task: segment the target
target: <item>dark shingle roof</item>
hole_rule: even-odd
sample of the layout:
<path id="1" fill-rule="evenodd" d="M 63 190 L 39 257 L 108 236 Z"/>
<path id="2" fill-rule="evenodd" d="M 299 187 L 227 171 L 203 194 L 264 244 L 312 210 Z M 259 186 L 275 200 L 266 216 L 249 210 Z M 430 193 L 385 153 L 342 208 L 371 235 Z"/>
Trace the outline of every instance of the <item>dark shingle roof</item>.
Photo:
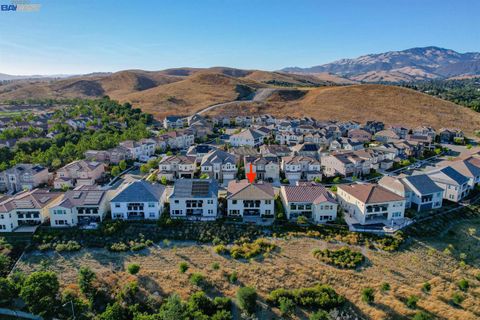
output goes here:
<path id="1" fill-rule="evenodd" d="M 200 179 L 179 179 L 175 181 L 173 192 L 169 198 L 193 198 L 200 197 L 198 198 L 213 197 L 217 197 L 218 191 L 218 185 L 216 180 Z"/>
<path id="2" fill-rule="evenodd" d="M 443 190 L 443 189 L 436 184 L 431 178 L 426 175 L 422 174 L 418 175 L 409 176 L 404 178 L 406 180 L 414 187 L 423 195 L 435 193 L 444 191 Z"/>
<path id="3" fill-rule="evenodd" d="M 165 190 L 165 186 L 158 184 L 151 184 L 143 180 L 135 181 L 131 183 L 126 187 L 111 200 L 111 202 L 158 202 Z"/>

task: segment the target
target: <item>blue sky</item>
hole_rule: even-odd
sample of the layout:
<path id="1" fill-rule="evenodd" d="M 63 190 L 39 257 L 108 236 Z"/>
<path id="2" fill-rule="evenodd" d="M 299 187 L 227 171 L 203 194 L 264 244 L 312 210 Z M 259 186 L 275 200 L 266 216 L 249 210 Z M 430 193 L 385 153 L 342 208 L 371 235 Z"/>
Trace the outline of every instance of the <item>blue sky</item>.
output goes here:
<path id="1" fill-rule="evenodd" d="M 136 69 L 157 70 L 174 67 L 198 67 L 225 66 L 254 69 L 275 70 L 288 66 L 312 66 L 343 58 L 351 58 L 365 54 L 433 45 L 453 49 L 460 52 L 480 51 L 480 33 L 478 23 L 480 1 L 472 0 L 387 0 L 313 1 L 303 0 L 159 0 L 155 1 L 133 0 L 128 1 L 112 0 L 32 0 L 29 2 L 42 4 L 39 12 L 0 12 L 0 73 L 19 74 L 67 74 Z M 0 0 L 0 4 L 7 4 L 12 0 Z"/>

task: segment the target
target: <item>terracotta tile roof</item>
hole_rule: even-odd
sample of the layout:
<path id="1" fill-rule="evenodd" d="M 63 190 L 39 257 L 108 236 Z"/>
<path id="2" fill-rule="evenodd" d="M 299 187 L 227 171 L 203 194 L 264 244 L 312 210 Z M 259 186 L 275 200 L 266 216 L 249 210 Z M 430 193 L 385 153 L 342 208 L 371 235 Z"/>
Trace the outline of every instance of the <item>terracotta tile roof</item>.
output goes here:
<path id="1" fill-rule="evenodd" d="M 236 200 L 236 199 L 259 200 L 273 200 L 275 194 L 272 185 L 268 183 L 255 183 L 251 184 L 246 180 L 242 180 L 240 181 L 230 181 L 228 185 L 227 192 L 228 192 L 227 199 L 231 199 Z"/>
<path id="2" fill-rule="evenodd" d="M 301 202 L 312 203 L 329 202 L 336 203 L 336 202 L 332 195 L 327 191 L 325 187 L 319 184 L 303 184 L 295 186 L 282 186 L 283 194 L 288 202 Z"/>
<path id="3" fill-rule="evenodd" d="M 337 187 L 346 192 L 360 201 L 364 203 L 380 203 L 394 201 L 400 201 L 404 200 L 404 198 L 390 191 L 385 188 L 375 184 L 354 184 L 350 185 L 341 185 Z"/>

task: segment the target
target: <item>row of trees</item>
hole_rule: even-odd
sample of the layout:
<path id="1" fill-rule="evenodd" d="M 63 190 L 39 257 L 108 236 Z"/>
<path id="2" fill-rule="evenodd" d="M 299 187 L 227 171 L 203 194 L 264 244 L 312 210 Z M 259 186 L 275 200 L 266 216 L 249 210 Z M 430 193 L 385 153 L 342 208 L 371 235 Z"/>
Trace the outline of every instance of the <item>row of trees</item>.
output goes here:
<path id="1" fill-rule="evenodd" d="M 480 78 L 474 78 L 472 79 L 446 80 L 439 80 L 419 82 L 403 84 L 405 87 L 426 93 L 470 108 L 480 113 Z"/>
<path id="2" fill-rule="evenodd" d="M 117 146 L 122 140 L 137 140 L 151 136 L 147 126 L 152 120 L 151 115 L 144 114 L 127 103 L 123 104 L 105 98 L 97 100 L 81 100 L 78 105 L 56 111 L 54 117 L 58 122 L 57 128 L 58 133 L 53 139 L 43 138 L 36 138 L 28 141 L 18 142 L 12 150 L 6 147 L 0 149 L 0 171 L 19 163 L 36 163 L 55 168 L 83 157 L 85 151 L 90 149 L 103 150 Z M 99 120 L 102 124 L 102 128 L 98 130 L 92 129 L 77 131 L 63 123 L 68 119 L 74 118 L 76 116 L 87 116 Z M 114 125 L 114 123 L 126 123 L 126 126 Z"/>

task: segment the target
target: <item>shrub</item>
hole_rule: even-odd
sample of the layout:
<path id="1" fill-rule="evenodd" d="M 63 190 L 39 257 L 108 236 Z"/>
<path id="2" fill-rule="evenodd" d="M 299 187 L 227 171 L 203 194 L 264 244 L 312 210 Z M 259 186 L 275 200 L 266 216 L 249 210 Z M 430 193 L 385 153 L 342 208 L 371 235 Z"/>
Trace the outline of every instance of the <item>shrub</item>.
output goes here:
<path id="1" fill-rule="evenodd" d="M 368 304 L 373 304 L 374 300 L 375 300 L 374 291 L 372 288 L 368 287 L 366 288 L 364 288 L 361 293 L 361 297 L 362 301 Z"/>
<path id="2" fill-rule="evenodd" d="M 280 297 L 278 300 L 280 310 L 282 315 L 285 316 L 289 315 L 293 313 L 295 309 L 295 304 L 292 299 L 285 297 Z"/>
<path id="3" fill-rule="evenodd" d="M 384 292 L 391 290 L 389 289 L 391 288 L 389 283 L 384 282 L 384 283 L 381 284 L 381 291 Z"/>
<path id="4" fill-rule="evenodd" d="M 95 289 L 93 285 L 93 281 L 96 279 L 96 275 L 90 268 L 86 267 L 82 267 L 79 269 L 78 278 L 78 284 L 81 292 L 89 299 L 93 297 L 95 293 Z"/>
<path id="5" fill-rule="evenodd" d="M 325 250 L 315 249 L 312 254 L 318 259 L 328 264 L 341 268 L 348 268 L 353 269 L 357 267 L 364 262 L 365 258 L 360 252 L 353 251 L 346 247 L 337 250 L 323 249 Z"/>
<path id="6" fill-rule="evenodd" d="M 330 320 L 331 318 L 328 312 L 321 310 L 320 310 L 316 312 L 311 314 L 309 318 L 309 320 Z"/>
<path id="7" fill-rule="evenodd" d="M 251 287 L 242 287 L 238 289 L 237 294 L 237 298 L 240 308 L 249 314 L 254 314 L 255 312 L 256 306 L 257 294 L 255 289 Z"/>
<path id="8" fill-rule="evenodd" d="M 465 278 L 461 278 L 463 279 L 459 280 L 457 284 L 458 284 L 459 289 L 463 291 L 467 291 L 469 287 L 469 282 Z"/>
<path id="9" fill-rule="evenodd" d="M 235 270 L 233 273 L 229 275 L 229 282 L 233 284 L 233 283 L 237 282 L 238 278 L 237 273 Z"/>
<path id="10" fill-rule="evenodd" d="M 217 310 L 230 310 L 232 302 L 230 298 L 228 297 L 216 297 L 213 299 L 213 303 Z"/>
<path id="11" fill-rule="evenodd" d="M 188 263 L 184 262 L 181 262 L 179 265 L 179 270 L 181 273 L 185 273 L 188 269 L 189 268 Z"/>
<path id="12" fill-rule="evenodd" d="M 424 311 L 420 311 L 416 313 L 412 319 L 413 320 L 430 320 L 431 318 L 431 316 L 425 312 Z"/>
<path id="13" fill-rule="evenodd" d="M 250 259 L 259 255 L 271 252 L 273 250 L 276 248 L 275 244 L 269 242 L 264 239 L 258 239 L 251 243 L 246 243 L 235 245 L 234 244 L 230 250 L 231 256 L 235 259 L 243 258 L 246 259 Z"/>
<path id="14" fill-rule="evenodd" d="M 453 304 L 459 306 L 463 302 L 464 298 L 465 297 L 461 294 L 457 292 L 456 292 L 452 295 L 452 299 L 451 300 Z"/>
<path id="15" fill-rule="evenodd" d="M 117 252 L 123 252 L 128 250 L 129 249 L 128 245 L 122 242 L 116 242 L 118 243 L 113 243 L 109 248 L 110 251 Z"/>
<path id="16" fill-rule="evenodd" d="M 425 282 L 422 286 L 422 291 L 426 293 L 430 292 L 431 290 L 431 284 L 429 282 Z"/>
<path id="17" fill-rule="evenodd" d="M 332 309 L 344 303 L 345 299 L 343 296 L 337 294 L 334 289 L 327 285 L 315 285 L 317 286 L 291 290 L 287 290 L 282 288 L 271 291 L 267 298 L 268 302 L 278 305 L 281 298 L 286 298 L 290 299 L 300 306 L 305 307 L 314 307 L 322 309 Z"/>
<path id="18" fill-rule="evenodd" d="M 417 307 L 417 303 L 419 299 L 417 296 L 413 295 L 412 295 L 408 297 L 406 303 L 407 307 L 411 309 L 415 309 Z"/>
<path id="19" fill-rule="evenodd" d="M 218 262 L 214 262 L 212 265 L 212 269 L 215 270 L 219 270 L 220 268 L 220 264 Z"/>
<path id="20" fill-rule="evenodd" d="M 229 252 L 229 251 L 225 245 L 221 244 L 217 245 L 214 248 L 215 253 L 220 254 L 228 254 Z"/>
<path id="21" fill-rule="evenodd" d="M 140 270 L 140 268 L 141 268 L 139 264 L 137 264 L 133 263 L 133 264 L 128 265 L 127 269 L 129 273 L 133 275 L 137 274 Z"/>
<path id="22" fill-rule="evenodd" d="M 192 273 L 189 279 L 189 280 L 192 285 L 201 286 L 205 283 L 205 279 L 204 275 L 203 275 L 199 273 Z"/>
<path id="23" fill-rule="evenodd" d="M 477 273 L 479 274 L 475 274 L 477 275 L 475 276 L 478 281 L 480 281 L 480 273 Z"/>
<path id="24" fill-rule="evenodd" d="M 303 224 L 307 224 L 308 222 L 308 218 L 306 218 L 306 217 L 302 215 L 297 218 L 297 223 L 302 225 Z"/>
<path id="25" fill-rule="evenodd" d="M 73 251 L 77 251 L 81 249 L 81 245 L 78 242 L 71 240 L 65 243 L 60 243 L 56 244 L 55 249 L 57 252 L 61 252 L 65 251 L 69 252 Z"/>
<path id="26" fill-rule="evenodd" d="M 146 248 L 147 246 L 147 244 L 143 243 L 136 243 L 132 245 L 131 248 L 132 251 L 140 251 Z"/>

